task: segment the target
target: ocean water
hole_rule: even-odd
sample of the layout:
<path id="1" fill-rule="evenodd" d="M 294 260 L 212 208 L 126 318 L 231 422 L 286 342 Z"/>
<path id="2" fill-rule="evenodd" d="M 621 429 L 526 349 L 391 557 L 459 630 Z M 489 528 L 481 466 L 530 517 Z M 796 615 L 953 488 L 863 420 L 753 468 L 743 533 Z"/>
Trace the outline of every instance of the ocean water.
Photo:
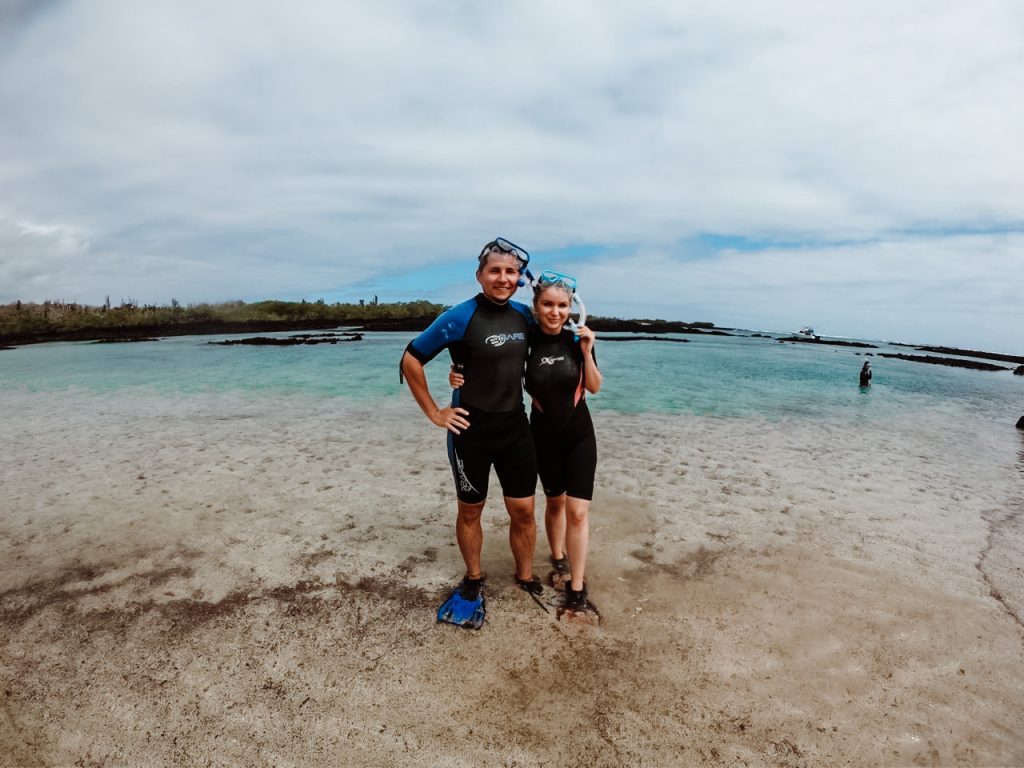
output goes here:
<path id="1" fill-rule="evenodd" d="M 598 357 L 605 379 L 603 390 L 591 399 L 592 409 L 632 413 L 665 413 L 740 418 L 811 420 L 840 425 L 864 424 L 908 417 L 988 428 L 1012 427 L 1024 410 L 1024 378 L 1005 372 L 977 371 L 877 357 L 878 352 L 911 350 L 884 345 L 871 350 L 791 343 L 747 336 L 677 336 L 688 343 L 669 343 L 656 341 L 598 342 Z M 398 361 L 413 333 L 370 333 L 358 342 L 289 347 L 216 346 L 208 343 L 230 337 L 204 336 L 169 337 L 156 342 L 109 344 L 81 342 L 32 345 L 0 353 L 0 391 L 58 392 L 79 390 L 116 396 L 120 392 L 183 396 L 196 393 L 240 393 L 349 398 L 368 401 L 409 396 L 398 377 Z M 444 352 L 426 368 L 434 395 L 440 400 L 446 392 L 447 356 Z M 865 359 L 871 359 L 875 374 L 871 388 L 858 387 L 858 372 Z"/>
<path id="2" fill-rule="evenodd" d="M 910 352 L 907 348 L 884 345 L 871 349 L 792 343 L 750 336 L 686 335 L 687 343 L 636 340 L 625 342 L 598 341 L 598 360 L 605 377 L 602 391 L 589 399 L 597 420 L 602 412 L 645 417 L 663 415 L 733 420 L 741 430 L 815 428 L 822 434 L 817 448 L 805 446 L 811 455 L 824 455 L 834 439 L 881 445 L 922 446 L 921 455 L 939 451 L 951 467 L 987 466 L 1018 483 L 1024 473 L 1024 436 L 1013 427 L 1024 411 L 1024 378 L 1009 371 L 978 371 L 878 357 L 879 352 Z M 334 398 L 399 417 L 411 397 L 398 376 L 398 362 L 413 333 L 370 333 L 362 341 L 290 347 L 220 346 L 208 343 L 231 336 L 173 336 L 156 342 L 105 344 L 83 342 L 30 345 L 0 353 L 0 409 L 17 408 L 27 395 L 56 409 L 88 407 L 74 403 L 101 403 L 104 412 L 123 407 L 164 414 L 217 401 L 248 404 L 258 413 L 280 413 L 287 403 L 294 408 L 329 406 Z M 447 397 L 447 356 L 444 352 L 426 368 L 433 394 L 439 401 Z M 857 375 L 865 359 L 873 361 L 873 386 L 860 388 Z"/>

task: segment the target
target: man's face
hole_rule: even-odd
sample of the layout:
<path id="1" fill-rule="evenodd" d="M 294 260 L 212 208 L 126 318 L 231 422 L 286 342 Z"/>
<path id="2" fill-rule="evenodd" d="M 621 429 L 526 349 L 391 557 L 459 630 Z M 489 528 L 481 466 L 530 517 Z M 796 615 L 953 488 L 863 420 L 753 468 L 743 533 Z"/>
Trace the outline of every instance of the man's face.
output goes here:
<path id="1" fill-rule="evenodd" d="M 519 261 L 513 254 L 499 253 L 488 254 L 484 265 L 477 274 L 477 279 L 481 286 L 485 297 L 494 302 L 500 304 L 506 303 L 517 290 L 520 273 Z"/>

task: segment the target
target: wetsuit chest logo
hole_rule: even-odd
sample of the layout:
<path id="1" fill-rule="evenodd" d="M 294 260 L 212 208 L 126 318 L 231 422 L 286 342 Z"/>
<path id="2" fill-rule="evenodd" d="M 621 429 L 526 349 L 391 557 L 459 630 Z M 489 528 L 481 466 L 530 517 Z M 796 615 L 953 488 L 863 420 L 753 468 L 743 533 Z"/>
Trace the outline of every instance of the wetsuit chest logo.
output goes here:
<path id="1" fill-rule="evenodd" d="M 510 333 L 508 334 L 493 334 L 489 336 L 484 340 L 486 344 L 496 347 L 500 347 L 511 341 L 525 341 L 525 334 L 521 333 Z"/>
<path id="2" fill-rule="evenodd" d="M 559 356 L 557 357 L 541 357 L 539 364 L 542 365 L 554 365 L 555 363 L 563 361 L 566 358 L 563 356 Z"/>

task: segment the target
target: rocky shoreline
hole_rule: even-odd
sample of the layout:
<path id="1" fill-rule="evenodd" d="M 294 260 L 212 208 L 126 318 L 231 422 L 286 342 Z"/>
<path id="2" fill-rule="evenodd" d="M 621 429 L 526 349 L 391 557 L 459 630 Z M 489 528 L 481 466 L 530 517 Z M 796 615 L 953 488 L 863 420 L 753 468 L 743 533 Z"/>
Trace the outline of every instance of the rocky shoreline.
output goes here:
<path id="1" fill-rule="evenodd" d="M 344 332 L 340 333 L 298 334 L 284 338 L 266 337 L 261 336 L 206 342 L 211 345 L 233 346 L 238 345 L 261 346 L 288 346 L 330 344 L 359 341 L 363 339 L 363 334 L 354 332 Z"/>
<path id="2" fill-rule="evenodd" d="M 993 364 L 955 358 L 913 355 L 908 355 L 900 353 L 879 353 L 880 357 L 899 359 L 917 362 L 978 370 L 995 371 L 1013 370 L 1006 367 Z"/>
<path id="3" fill-rule="evenodd" d="M 780 343 L 787 342 L 850 347 L 860 348 L 877 349 L 877 345 L 865 342 L 858 342 L 838 340 L 828 340 L 817 337 L 790 336 L 777 339 Z"/>
<path id="4" fill-rule="evenodd" d="M 601 337 L 601 342 L 621 342 L 644 341 L 652 341 L 678 343 L 689 343 L 690 339 L 681 339 L 669 338 L 658 336 L 632 336 L 628 337 Z"/>
<path id="5" fill-rule="evenodd" d="M 25 334 L 0 334 L 0 349 L 39 343 L 88 341 L 123 342 L 148 340 L 153 338 L 188 335 L 215 335 L 340 330 L 391 332 L 418 332 L 424 330 L 435 319 L 435 315 L 390 319 L 353 318 L 342 321 L 264 321 L 208 322 L 166 325 L 151 325 L 113 328 L 89 328 Z M 596 332 L 608 332 L 704 334 L 727 336 L 732 334 L 707 322 L 690 323 L 658 320 L 627 320 L 616 318 L 593 317 L 587 324 Z"/>
<path id="6" fill-rule="evenodd" d="M 1020 364 L 1024 364 L 1024 356 L 1017 356 L 973 350 L 965 350 L 956 348 L 937 346 L 922 346 L 897 344 L 893 346 L 911 346 L 918 351 L 931 352 L 942 355 L 952 355 L 1000 361 Z"/>
<path id="7" fill-rule="evenodd" d="M 731 336 L 736 335 L 727 331 L 733 329 L 722 329 L 709 322 L 697 322 L 689 323 L 677 321 L 649 320 L 626 320 L 618 318 L 590 317 L 587 326 L 596 332 L 620 332 L 664 334 L 668 333 Z"/>
<path id="8" fill-rule="evenodd" d="M 154 325 L 108 328 L 90 328 L 26 334 L 0 334 L 0 345 L 14 346 L 56 342 L 102 341 L 107 342 L 127 342 L 152 338 L 191 335 L 208 335 L 281 332 L 315 330 L 330 330 L 339 328 L 338 322 L 310 321 L 253 321 L 223 322 L 219 321 L 168 325 Z"/>

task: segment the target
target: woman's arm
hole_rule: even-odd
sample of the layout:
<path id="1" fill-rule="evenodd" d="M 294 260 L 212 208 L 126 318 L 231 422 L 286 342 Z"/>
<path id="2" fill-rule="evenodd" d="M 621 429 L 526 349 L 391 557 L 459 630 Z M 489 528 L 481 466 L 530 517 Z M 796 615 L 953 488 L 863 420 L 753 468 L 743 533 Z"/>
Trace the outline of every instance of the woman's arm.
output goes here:
<path id="1" fill-rule="evenodd" d="M 584 374 L 584 381 L 586 389 L 590 394 L 595 394 L 600 390 L 603 380 L 603 376 L 597 365 L 593 351 L 596 339 L 592 330 L 585 326 L 579 326 L 575 332 L 580 340 L 581 350 L 583 354 Z"/>
<path id="2" fill-rule="evenodd" d="M 454 364 L 451 367 L 448 378 L 450 386 L 454 389 L 459 389 L 464 385 L 465 381 L 463 374 L 457 370 Z"/>

